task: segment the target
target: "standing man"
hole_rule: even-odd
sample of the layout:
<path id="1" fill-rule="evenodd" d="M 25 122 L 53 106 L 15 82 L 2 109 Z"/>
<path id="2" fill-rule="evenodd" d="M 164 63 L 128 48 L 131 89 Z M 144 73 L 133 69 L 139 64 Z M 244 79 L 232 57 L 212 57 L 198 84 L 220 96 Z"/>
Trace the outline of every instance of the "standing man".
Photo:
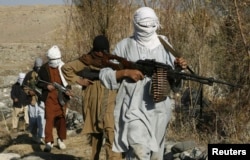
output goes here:
<path id="1" fill-rule="evenodd" d="M 151 78 L 143 75 L 139 70 L 132 69 L 114 70 L 110 68 L 103 68 L 100 73 L 100 79 L 107 88 L 112 89 L 118 89 L 114 112 L 115 118 L 115 138 L 113 148 L 114 152 L 125 152 L 126 159 L 131 160 L 163 160 L 165 137 L 167 125 L 171 117 L 173 103 L 173 99 L 169 96 L 161 102 L 155 102 L 149 90 L 152 82 Z M 139 60 L 153 59 L 157 62 L 165 63 L 173 68 L 177 65 L 181 66 L 183 69 L 186 68 L 186 61 L 182 58 L 176 58 L 168 51 L 164 47 L 161 43 L 157 34 L 156 31 L 160 26 L 159 20 L 154 11 L 154 10 L 148 7 L 142 7 L 135 11 L 133 22 L 134 24 L 134 32 L 133 36 L 124 39 L 119 42 L 114 49 L 113 54 L 125 58 L 130 61 L 135 62 Z M 161 35 L 161 38 L 165 40 L 168 43 L 167 37 Z"/>
<path id="2" fill-rule="evenodd" d="M 43 60 L 40 58 L 36 58 L 33 69 L 29 72 L 26 75 L 23 83 L 23 87 L 25 92 L 28 96 L 29 100 L 28 110 L 29 116 L 29 128 L 32 135 L 33 140 L 38 143 L 44 143 L 44 139 L 45 135 L 44 131 L 45 127 L 45 119 L 44 115 L 45 111 L 45 106 L 43 101 L 38 101 L 42 99 L 38 98 L 41 96 L 41 91 L 40 89 L 36 87 L 36 85 L 38 78 L 38 72 L 41 67 L 43 63 Z"/>
<path id="3" fill-rule="evenodd" d="M 107 160 L 121 160 L 121 154 L 112 151 L 112 146 L 114 138 L 114 118 L 113 116 L 115 99 L 116 95 L 116 90 L 110 90 L 104 87 L 99 80 L 98 75 L 96 80 L 92 81 L 82 77 L 86 74 L 81 72 L 84 70 L 100 70 L 98 60 L 92 57 L 94 59 L 89 59 L 88 56 L 91 56 L 92 53 L 99 54 L 109 54 L 109 41 L 104 35 L 100 35 L 94 38 L 93 47 L 88 54 L 84 54 L 83 56 L 76 60 L 66 63 L 62 68 L 65 78 L 69 83 L 74 84 L 78 84 L 83 86 L 82 94 L 84 118 L 83 134 L 90 134 L 91 138 L 92 149 L 92 153 L 91 160 L 99 160 L 101 150 L 103 143 L 103 139 L 105 139 L 105 143 L 106 157 Z M 79 73 L 80 71 L 80 77 Z"/>
<path id="4" fill-rule="evenodd" d="M 16 132 L 18 131 L 18 127 L 19 119 L 22 114 L 24 115 L 25 125 L 25 130 L 27 126 L 28 128 L 29 123 L 28 108 L 27 106 L 28 104 L 27 96 L 22 87 L 23 81 L 25 77 L 25 73 L 19 73 L 17 81 L 13 86 L 12 84 L 11 93 L 11 98 L 13 102 L 12 122 L 12 127 L 15 133 Z"/>
<path id="5" fill-rule="evenodd" d="M 59 47 L 55 45 L 48 50 L 47 54 L 48 62 L 43 65 L 42 66 L 38 73 L 38 77 L 39 77 L 38 81 L 37 86 L 42 89 L 41 101 L 45 102 L 45 117 L 46 121 L 45 130 L 45 141 L 46 145 L 44 151 L 46 152 L 50 152 L 54 145 L 53 128 L 55 126 L 57 133 L 58 138 L 57 139 L 57 144 L 60 149 L 65 149 L 66 147 L 63 141 L 66 139 L 66 112 L 67 102 L 70 98 L 71 93 L 70 90 L 63 92 L 54 85 L 56 83 L 63 87 L 68 87 L 67 83 L 62 75 L 61 71 L 61 67 L 64 63 L 61 59 L 61 53 Z"/>

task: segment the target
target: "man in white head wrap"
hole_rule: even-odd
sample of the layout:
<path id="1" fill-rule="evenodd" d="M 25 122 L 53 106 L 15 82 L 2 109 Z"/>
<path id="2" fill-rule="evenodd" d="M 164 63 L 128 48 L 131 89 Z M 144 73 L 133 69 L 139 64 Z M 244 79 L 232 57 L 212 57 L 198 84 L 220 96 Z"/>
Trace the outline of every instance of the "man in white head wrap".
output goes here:
<path id="1" fill-rule="evenodd" d="M 141 45 L 150 49 L 152 49 L 161 44 L 160 43 L 156 31 L 160 26 L 158 18 L 155 13 L 154 10 L 148 7 L 142 7 L 135 12 L 134 17 L 134 22 L 133 20 L 134 26 L 134 36 L 136 41 Z"/>
<path id="2" fill-rule="evenodd" d="M 110 89 L 118 89 L 114 114 L 115 118 L 115 139 L 113 147 L 113 150 L 117 152 L 124 152 L 127 160 L 136 160 L 140 159 L 145 160 L 161 160 L 163 159 L 166 128 L 171 116 L 173 103 L 173 99 L 169 96 L 164 100 L 160 102 L 154 102 L 153 97 L 148 90 L 150 90 L 151 78 L 143 75 L 139 70 L 127 69 L 115 71 L 109 68 L 105 68 L 101 70 L 99 77 L 103 84 Z M 177 65 L 181 66 L 184 70 L 186 66 L 186 60 L 176 58 L 169 52 L 168 52 L 160 42 L 158 37 L 161 36 L 168 44 L 167 37 L 161 35 L 157 35 L 156 31 L 160 26 L 158 18 L 155 13 L 154 10 L 148 7 L 141 7 L 134 13 L 134 35 L 118 42 L 112 54 L 128 59 L 127 60 L 135 62 L 139 60 L 152 59 L 158 62 L 164 63 L 169 65 L 173 68 Z"/>
<path id="3" fill-rule="evenodd" d="M 21 73 L 18 74 L 17 82 L 13 85 L 12 84 L 11 93 L 11 99 L 13 100 L 13 104 L 12 121 L 12 125 L 14 132 L 18 131 L 18 129 L 20 129 L 25 130 L 29 123 L 28 109 L 27 105 L 28 105 L 27 97 L 22 87 L 23 82 L 26 74 L 21 72 Z M 20 115 L 24 115 L 25 125 L 23 128 L 18 128 L 18 124 L 20 116 Z"/>
<path id="4" fill-rule="evenodd" d="M 59 46 L 52 46 L 48 51 L 47 53 L 47 57 L 49 61 L 49 63 L 48 61 L 50 67 L 56 68 L 63 63 L 61 59 L 61 53 L 59 48 L 57 47 Z"/>
<path id="5" fill-rule="evenodd" d="M 41 66 L 40 71 L 39 69 L 38 75 L 39 79 L 37 85 L 42 91 L 42 95 L 40 96 L 41 100 L 45 103 L 45 117 L 46 121 L 45 128 L 45 139 L 46 145 L 44 149 L 45 152 L 50 152 L 53 147 L 54 143 L 53 131 L 54 125 L 57 131 L 57 143 L 60 149 L 65 149 L 66 147 L 63 141 L 66 139 L 66 115 L 67 103 L 70 98 L 71 92 L 69 87 L 62 74 L 61 69 L 62 65 L 64 64 L 61 59 L 61 53 L 59 48 L 56 44 L 48 50 L 47 54 L 48 62 Z M 54 83 L 58 84 L 65 88 L 68 88 L 68 91 L 62 93 L 55 87 Z"/>
<path id="6" fill-rule="evenodd" d="M 19 75 L 17 81 L 21 86 L 22 84 L 26 74 L 24 73 L 19 73 Z"/>

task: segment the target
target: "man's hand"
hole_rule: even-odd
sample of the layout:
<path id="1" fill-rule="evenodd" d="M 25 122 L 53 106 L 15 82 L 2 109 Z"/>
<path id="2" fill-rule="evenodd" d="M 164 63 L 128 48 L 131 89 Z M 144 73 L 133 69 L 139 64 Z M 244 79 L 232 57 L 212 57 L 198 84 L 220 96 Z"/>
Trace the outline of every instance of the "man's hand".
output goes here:
<path id="1" fill-rule="evenodd" d="M 116 71 L 116 77 L 117 79 L 121 79 L 127 77 L 131 79 L 136 82 L 143 79 L 144 77 L 144 76 L 139 70 L 135 69 L 123 69 L 125 70 L 120 70 Z"/>
<path id="2" fill-rule="evenodd" d="M 64 93 L 69 96 L 74 96 L 73 92 L 71 92 L 73 91 L 69 89 Z"/>
<path id="3" fill-rule="evenodd" d="M 176 59 L 174 63 L 179 66 L 183 69 L 186 69 L 187 67 L 187 62 L 184 58 L 180 57 L 181 58 L 176 58 Z"/>
<path id="4" fill-rule="evenodd" d="M 55 89 L 54 85 L 50 84 L 48 84 L 47 87 L 48 90 L 51 91 L 55 90 Z"/>
<path id="5" fill-rule="evenodd" d="M 143 79 L 144 77 L 144 76 L 140 71 L 135 69 L 136 70 L 130 70 L 132 69 L 124 71 L 127 72 L 124 74 L 128 76 L 126 77 L 128 77 L 135 81 L 136 82 Z"/>
<path id="6" fill-rule="evenodd" d="M 84 78 L 78 77 L 80 78 L 76 81 L 77 83 L 78 84 L 82 86 L 86 87 L 93 84 L 93 81 L 90 80 L 86 78 Z"/>
<path id="7" fill-rule="evenodd" d="M 18 98 L 14 98 L 13 100 L 14 102 L 18 102 Z"/>
<path id="8" fill-rule="evenodd" d="M 36 94 L 33 90 L 29 90 L 28 93 L 30 96 L 35 96 Z"/>

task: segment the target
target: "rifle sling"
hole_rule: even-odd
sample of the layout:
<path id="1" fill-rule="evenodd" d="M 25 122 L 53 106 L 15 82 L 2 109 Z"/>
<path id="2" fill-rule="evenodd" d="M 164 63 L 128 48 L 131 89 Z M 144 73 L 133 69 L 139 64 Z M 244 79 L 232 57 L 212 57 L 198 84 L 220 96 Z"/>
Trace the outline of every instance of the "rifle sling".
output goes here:
<path id="1" fill-rule="evenodd" d="M 165 50 L 167 50 L 171 52 L 174 56 L 178 58 L 182 57 L 182 54 L 173 49 L 165 40 L 162 40 L 164 39 L 160 36 L 158 36 L 159 39 L 162 45 L 164 46 Z M 196 74 L 195 73 L 188 65 L 187 68 L 192 74 Z"/>
<path id="2" fill-rule="evenodd" d="M 176 57 L 178 58 L 181 57 L 181 54 L 172 48 L 161 36 L 158 36 L 159 39 L 162 45 L 164 46 L 165 50 L 166 50 L 170 52 Z"/>

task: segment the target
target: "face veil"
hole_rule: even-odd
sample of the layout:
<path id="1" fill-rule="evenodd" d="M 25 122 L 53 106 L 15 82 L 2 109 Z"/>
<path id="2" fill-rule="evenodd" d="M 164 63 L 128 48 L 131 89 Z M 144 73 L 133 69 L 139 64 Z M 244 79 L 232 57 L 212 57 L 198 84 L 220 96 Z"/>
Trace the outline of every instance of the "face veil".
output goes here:
<path id="1" fill-rule="evenodd" d="M 62 62 L 61 57 L 61 53 L 58 47 L 58 46 L 55 45 L 53 46 L 49 49 L 47 53 L 47 58 L 48 56 L 49 61 L 48 63 L 50 67 L 55 68 L 57 68 Z"/>
<path id="2" fill-rule="evenodd" d="M 157 40 L 157 35 L 156 31 L 160 26 L 158 18 L 155 13 L 154 10 L 148 7 L 142 7 L 137 10 L 136 11 L 134 15 L 134 22 L 133 20 L 134 26 L 134 36 L 136 41 L 143 46 L 150 46 L 154 48 L 156 46 L 160 44 Z"/>

